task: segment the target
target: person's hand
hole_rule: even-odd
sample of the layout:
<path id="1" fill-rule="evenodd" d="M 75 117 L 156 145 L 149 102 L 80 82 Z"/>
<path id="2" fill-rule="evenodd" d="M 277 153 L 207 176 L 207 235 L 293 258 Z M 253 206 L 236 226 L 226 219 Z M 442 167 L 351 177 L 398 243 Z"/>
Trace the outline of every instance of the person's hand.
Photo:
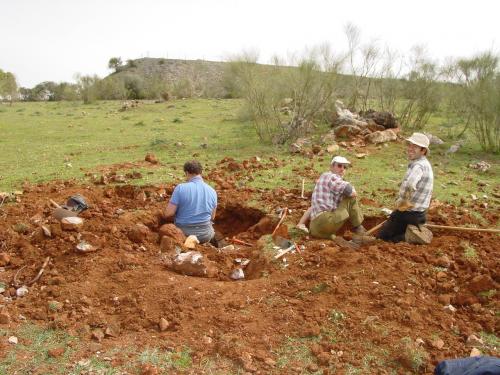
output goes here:
<path id="1" fill-rule="evenodd" d="M 350 196 L 351 197 L 353 198 L 357 197 L 357 192 L 354 190 L 353 190 Z"/>
<path id="2" fill-rule="evenodd" d="M 415 206 L 408 200 L 404 199 L 398 199 L 396 202 L 396 209 L 399 211 L 404 212 L 402 211 L 407 211 Z"/>

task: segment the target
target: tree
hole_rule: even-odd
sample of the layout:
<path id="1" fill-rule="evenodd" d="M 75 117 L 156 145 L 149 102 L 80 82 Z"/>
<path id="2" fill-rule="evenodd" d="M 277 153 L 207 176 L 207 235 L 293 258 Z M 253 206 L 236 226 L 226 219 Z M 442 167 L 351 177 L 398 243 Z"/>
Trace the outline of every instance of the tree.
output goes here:
<path id="1" fill-rule="evenodd" d="M 111 57 L 108 63 L 108 68 L 110 69 L 114 69 L 116 73 L 117 72 L 119 71 L 122 65 L 122 62 L 121 57 Z"/>
<path id="2" fill-rule="evenodd" d="M 283 143 L 294 140 L 306 134 L 312 130 L 314 120 L 322 118 L 324 114 L 332 104 L 337 75 L 341 60 L 333 55 L 327 45 L 313 49 L 303 56 L 296 59 L 291 59 L 287 62 L 282 62 L 276 58 L 273 65 L 264 66 L 256 64 L 255 56 L 245 55 L 231 63 L 231 73 L 234 78 L 237 89 L 232 88 L 235 94 L 241 93 L 246 100 L 247 107 L 258 135 L 261 140 L 274 143 Z"/>
<path id="3" fill-rule="evenodd" d="M 421 46 L 416 46 L 412 48 L 412 54 L 409 60 L 409 70 L 402 82 L 402 97 L 404 104 L 399 116 L 402 127 L 414 130 L 420 130 L 424 128 L 432 114 L 438 110 L 441 99 L 440 88 L 438 81 L 440 72 L 436 64 L 429 59 L 425 53 L 425 49 Z"/>
<path id="4" fill-rule="evenodd" d="M 97 99 L 97 85 L 100 80 L 97 75 L 91 76 L 82 76 L 78 74 L 76 75 L 79 97 L 83 100 L 84 104 L 89 104 L 93 102 L 93 101 Z"/>
<path id="5" fill-rule="evenodd" d="M 15 77 L 12 73 L 8 72 L 4 72 L 4 71 L 0 69 L 0 97 L 5 100 L 9 100 L 11 104 L 16 99 L 18 94 L 17 92 L 18 88 L 17 83 Z"/>
<path id="6" fill-rule="evenodd" d="M 473 125 L 472 129 L 481 146 L 484 150 L 499 153 L 500 151 L 500 83 L 499 56 L 489 52 L 485 52 L 468 59 L 461 59 L 457 61 L 455 68 L 455 81 L 459 84 L 461 100 L 457 102 L 461 105 L 469 124 Z"/>

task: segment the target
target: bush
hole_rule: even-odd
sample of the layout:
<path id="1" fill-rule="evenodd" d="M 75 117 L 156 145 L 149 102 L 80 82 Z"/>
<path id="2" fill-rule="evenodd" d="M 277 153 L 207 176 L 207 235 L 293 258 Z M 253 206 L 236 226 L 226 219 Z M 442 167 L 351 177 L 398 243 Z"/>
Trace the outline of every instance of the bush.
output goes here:
<path id="1" fill-rule="evenodd" d="M 500 84 L 499 57 L 490 52 L 486 52 L 469 59 L 462 59 L 457 62 L 455 67 L 456 79 L 459 83 L 461 100 L 457 102 L 463 107 L 465 116 L 473 126 L 472 130 L 483 150 L 497 153 L 500 152 Z"/>
<path id="2" fill-rule="evenodd" d="M 244 97 L 256 131 L 260 139 L 265 142 L 280 143 L 291 141 L 306 134 L 312 130 L 313 121 L 322 116 L 323 112 L 330 107 L 333 97 L 339 64 L 339 60 L 332 57 L 327 48 L 313 50 L 305 56 L 296 60 L 290 60 L 287 66 L 276 58 L 273 66 L 264 66 L 256 64 L 256 56 L 246 55 L 231 62 L 225 82 L 229 82 L 231 77 L 233 82 L 231 87 L 226 87 L 232 95 Z M 287 106 L 288 116 L 283 113 L 283 106 Z"/>

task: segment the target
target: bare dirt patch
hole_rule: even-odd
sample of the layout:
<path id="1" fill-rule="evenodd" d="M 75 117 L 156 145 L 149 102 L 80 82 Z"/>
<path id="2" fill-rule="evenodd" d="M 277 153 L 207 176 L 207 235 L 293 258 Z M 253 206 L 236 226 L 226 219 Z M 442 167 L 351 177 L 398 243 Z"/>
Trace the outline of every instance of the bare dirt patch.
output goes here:
<path id="1" fill-rule="evenodd" d="M 432 245 L 389 244 L 380 242 L 355 251 L 341 248 L 331 242 L 304 237 L 294 238 L 303 250 L 276 261 L 265 255 L 262 245 L 277 223 L 276 208 L 288 207 L 292 212 L 286 221 L 291 229 L 307 205 L 298 192 L 279 189 L 268 191 L 234 187 L 235 174 L 244 173 L 245 168 L 265 168 L 257 159 L 235 167 L 230 160 L 222 163 L 222 171 L 207 177 L 218 184 L 228 183 L 220 192 L 220 206 L 215 228 L 229 241 L 234 237 L 251 245 L 234 244 L 234 250 L 225 252 L 208 245 L 197 245 L 196 249 L 216 265 L 217 272 L 211 277 L 189 277 L 167 270 L 159 232 L 163 222 L 158 213 L 165 205 L 173 186 L 111 186 L 80 185 L 73 182 L 55 182 L 26 188 L 20 203 L 4 205 L 1 210 L 0 250 L 3 270 L 0 279 L 7 287 L 0 297 L 2 320 L 11 326 L 23 323 L 21 316 L 39 325 L 60 328 L 78 336 L 88 344 L 85 350 L 75 354 L 75 359 L 83 358 L 97 351 L 132 346 L 169 348 L 190 347 L 195 363 L 214 355 L 228 358 L 249 372 L 289 372 L 306 364 L 292 358 L 285 364 L 279 362 L 286 337 L 306 340 L 314 365 L 329 371 L 343 371 L 349 367 L 363 368 L 367 353 L 380 352 L 386 362 L 371 364 L 370 373 L 408 366 L 402 355 L 410 342 L 421 339 L 420 347 L 427 355 L 421 370 L 429 373 L 439 359 L 470 355 L 466 341 L 471 334 L 498 333 L 498 284 L 500 280 L 497 235 L 483 233 L 455 233 L 436 230 Z M 65 231 L 51 216 L 50 198 L 61 203 L 76 192 L 85 195 L 91 208 L 80 215 L 86 221 L 79 231 Z M 441 205 L 430 212 L 430 220 L 438 224 L 457 225 L 476 222 L 464 209 Z M 48 256 L 51 260 L 40 279 L 29 287 L 26 295 L 18 297 L 11 282 L 18 271 L 21 284 L 35 277 Z M 250 259 L 244 281 L 233 281 L 230 276 L 236 265 L 235 259 Z M 83 240 L 95 247 L 96 251 L 80 254 L 74 247 Z M 250 197 L 257 198 L 263 208 L 259 210 L 245 205 Z M 483 217 L 494 222 L 499 216 L 483 209 Z M 377 217 L 366 220 L 368 228 L 384 219 Z M 126 361 L 125 354 L 116 353 L 114 360 L 118 363 Z M 483 353 L 496 354 L 491 348 L 481 347 Z M 444 341 L 444 346 L 435 347 L 436 337 Z M 42 225 L 50 230 L 50 238 L 42 230 Z M 444 308 L 451 304 L 457 311 Z"/>

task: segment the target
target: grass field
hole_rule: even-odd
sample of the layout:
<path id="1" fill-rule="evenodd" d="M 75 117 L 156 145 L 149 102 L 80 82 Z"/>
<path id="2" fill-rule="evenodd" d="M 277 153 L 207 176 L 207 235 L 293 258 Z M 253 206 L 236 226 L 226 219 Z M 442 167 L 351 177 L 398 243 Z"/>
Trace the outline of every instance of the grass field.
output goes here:
<path id="1" fill-rule="evenodd" d="M 21 190 L 24 181 L 35 183 L 53 180 L 74 178 L 88 182 L 85 173 L 112 164 L 143 161 L 146 154 L 152 151 L 162 163 L 162 168 L 137 168 L 144 177 L 131 182 L 141 184 L 168 183 L 182 177 L 181 168 L 183 162 L 194 157 L 210 168 L 216 168 L 216 163 L 225 157 L 232 157 L 239 161 L 255 156 L 267 160 L 272 157 L 285 161 L 280 169 L 266 169 L 252 181 L 241 182 L 256 187 L 270 189 L 282 186 L 301 189 L 302 177 L 293 171 L 312 167 L 318 174 L 327 169 L 332 155 L 327 154 L 310 159 L 303 156 L 290 154 L 286 146 L 275 147 L 260 142 L 250 122 L 239 122 L 240 100 L 200 100 L 182 100 L 159 104 L 145 102 L 134 108 L 121 112 L 121 102 L 101 102 L 90 105 L 69 102 L 0 104 L 0 191 Z M 454 154 L 449 155 L 445 152 L 454 141 L 448 138 L 453 131 L 441 117 L 432 118 L 428 131 L 445 139 L 445 145 L 433 146 L 430 158 L 435 172 L 435 199 L 457 203 L 462 199 L 470 200 L 473 193 L 482 201 L 490 201 L 493 192 L 498 194 L 499 156 L 483 154 L 471 135 L 464 147 Z M 92 373 L 113 374 L 119 372 L 105 359 L 114 353 L 103 353 L 75 363 L 71 356 L 80 349 L 78 339 L 62 331 L 41 328 L 26 322 L 15 331 L 0 329 L 2 340 L 15 334 L 27 345 L 19 345 L 0 361 L 0 374 L 34 372 L 79 374 Z M 394 195 L 408 164 L 402 143 L 391 143 L 384 146 L 338 152 L 350 158 L 354 165 L 346 174 L 346 179 L 353 182 L 360 196 L 370 198 L 387 207 L 392 207 Z M 200 364 L 193 365 L 188 347 L 179 353 L 159 352 L 157 348 L 130 348 L 131 366 L 140 363 L 150 363 L 166 372 L 177 372 L 188 369 L 193 373 L 218 373 L 214 364 L 225 360 L 220 358 L 208 358 Z M 288 338 L 282 346 L 274 349 L 278 369 L 285 368 L 288 363 L 311 364 L 314 360 L 308 348 L 308 339 Z M 352 369 L 349 373 L 369 373 L 370 361 L 384 359 L 387 354 L 369 348 L 358 369 Z M 334 339 L 341 327 L 344 316 L 342 312 L 332 311 L 326 333 Z M 486 173 L 471 168 L 467 165 L 483 160 L 493 165 Z M 49 358 L 47 350 L 60 347 L 68 348 L 60 358 Z M 326 125 L 319 125 L 313 139 L 319 143 L 323 133 L 329 130 Z M 306 179 L 306 190 L 312 190 L 316 177 Z M 478 257 L 473 247 L 468 246 L 466 250 L 469 258 Z M 487 340 L 497 346 L 498 339 L 494 335 Z M 368 153 L 365 158 L 359 159 L 354 155 L 360 152 Z M 377 208 L 364 207 L 367 212 L 379 213 Z M 316 293 L 322 293 L 324 285 L 319 283 Z M 491 204 L 492 210 L 499 207 L 495 204 Z"/>
<path id="2" fill-rule="evenodd" d="M 260 142 L 250 122 L 240 122 L 238 116 L 242 102 L 238 100 L 182 100 L 165 103 L 142 103 L 136 108 L 120 112 L 121 102 L 100 102 L 90 105 L 84 105 L 77 102 L 19 103 L 0 105 L 0 192 L 21 189 L 23 181 L 40 182 L 57 179 L 84 178 L 85 172 L 93 171 L 99 166 L 144 160 L 145 153 L 153 152 L 165 166 L 143 174 L 143 178 L 134 182 L 140 184 L 170 182 L 180 174 L 178 168 L 187 160 L 196 157 L 209 168 L 226 156 L 241 160 L 254 156 L 263 158 L 276 157 L 286 161 L 284 168 L 262 174 L 249 184 L 262 188 L 272 188 L 282 186 L 301 188 L 301 179 L 291 169 L 309 166 L 320 172 L 328 168 L 329 155 L 314 161 L 288 153 L 286 147 L 274 147 Z M 446 139 L 453 131 L 440 117 L 432 119 L 429 131 L 445 139 L 445 144 L 432 147 L 431 160 L 435 168 L 435 198 L 444 201 L 458 202 L 463 196 L 467 200 L 472 193 L 479 197 L 488 196 L 497 185 L 499 156 L 482 153 L 471 134 L 466 145 L 454 154 L 448 156 L 445 152 L 454 141 Z M 378 149 L 371 147 L 365 159 L 355 159 L 355 151 L 339 151 L 354 161 L 354 166 L 345 178 L 353 182 L 359 192 L 389 205 L 393 194 L 384 194 L 383 189 L 397 188 L 407 164 L 404 147 L 393 143 Z M 468 164 L 485 160 L 494 166 L 489 171 L 483 172 L 468 168 Z M 324 125 L 318 127 L 315 139 L 320 140 L 321 134 L 329 129 Z M 313 177 L 306 181 L 306 189 L 311 190 L 315 181 Z M 479 192 L 478 182 L 485 183 Z"/>

